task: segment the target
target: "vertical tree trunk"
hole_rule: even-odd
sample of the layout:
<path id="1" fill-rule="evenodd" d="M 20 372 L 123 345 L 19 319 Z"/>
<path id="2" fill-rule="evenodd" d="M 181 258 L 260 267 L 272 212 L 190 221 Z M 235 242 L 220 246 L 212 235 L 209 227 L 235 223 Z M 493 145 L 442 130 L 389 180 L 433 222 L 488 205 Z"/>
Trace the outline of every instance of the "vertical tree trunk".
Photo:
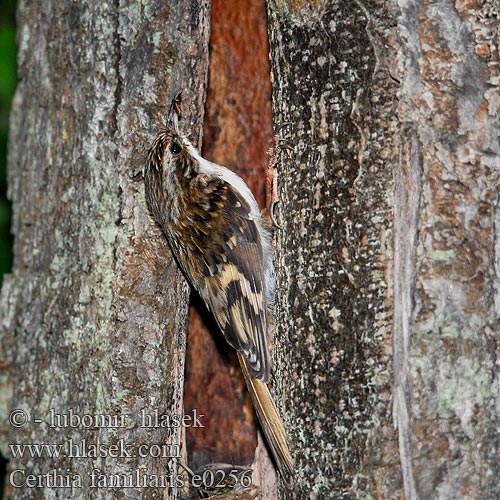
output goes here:
<path id="1" fill-rule="evenodd" d="M 282 132 L 294 149 L 283 153 L 278 167 L 281 203 L 276 211 L 283 228 L 276 231 L 277 292 L 273 382 L 296 459 L 296 486 L 292 492 L 279 491 L 281 498 L 495 498 L 500 490 L 498 360 L 500 265 L 498 10 L 494 1 L 454 4 L 448 1 L 351 2 L 268 0 L 275 122 L 291 122 Z M 4 283 L 0 303 L 2 323 L 1 386 L 2 443 L 17 444 L 61 444 L 64 457 L 16 457 L 6 444 L 1 448 L 14 474 L 7 498 L 179 498 L 179 488 L 112 488 L 111 474 L 138 482 L 175 473 L 181 429 L 141 427 L 140 412 L 181 415 L 187 288 L 163 238 L 149 216 L 143 199 L 141 174 L 145 152 L 165 116 L 174 89 L 188 88 L 190 106 L 184 112 L 194 139 L 201 133 L 207 59 L 209 0 L 102 4 L 78 5 L 53 0 L 19 5 L 20 82 L 12 114 L 10 148 L 10 195 L 14 204 L 15 262 L 13 273 Z M 138 455 L 139 445 L 173 444 L 161 458 Z M 89 427 L 83 415 L 115 417 L 119 427 Z M 88 456 L 89 444 L 101 444 L 103 452 L 119 449 L 118 456 Z M 36 487 L 15 488 L 28 474 L 33 474 Z M 61 485 L 75 483 L 73 488 L 49 487 L 59 476 Z M 73 421 L 51 419 L 51 415 L 70 416 Z"/>
<path id="2" fill-rule="evenodd" d="M 298 481 L 291 498 L 470 498 L 495 498 L 499 490 L 498 338 L 499 292 L 498 193 L 499 150 L 498 49 L 498 15 L 493 2 L 461 4 L 446 2 L 310 2 L 268 1 L 275 122 L 291 122 L 285 134 L 294 151 L 281 156 L 279 217 L 284 229 L 277 233 L 278 288 L 275 347 L 279 398 L 286 418 L 296 456 Z"/>
<path id="3" fill-rule="evenodd" d="M 154 475 L 163 477 L 177 472 L 180 427 L 150 428 L 141 425 L 140 413 L 182 415 L 182 389 L 188 288 L 159 231 L 149 216 L 143 196 L 142 171 L 146 150 L 163 122 L 174 89 L 186 88 L 191 106 L 184 111 L 194 139 L 200 134 L 206 82 L 209 22 L 209 1 L 170 1 L 68 3 L 57 0 L 19 3 L 19 84 L 12 112 L 9 165 L 10 195 L 14 207 L 15 261 L 12 275 L 5 280 L 0 303 L 2 322 L 2 443 L 61 443 L 64 457 L 14 457 L 6 444 L 2 449 L 11 470 L 19 470 L 12 478 L 7 498 L 178 498 L 179 489 L 136 485 Z M 90 417 L 78 422 L 85 415 L 116 417 L 120 427 L 89 428 Z M 112 456 L 76 457 L 76 446 L 103 445 L 102 451 Z M 28 423 L 17 428 L 4 424 L 13 408 L 26 411 Z M 69 478 L 74 488 L 53 488 L 46 484 L 50 473 Z M 111 488 L 112 475 L 130 476 L 133 488 Z M 50 415 L 69 415 L 71 411 L 77 417 L 52 429 Z M 25 481 L 28 473 L 41 478 L 42 487 L 12 487 Z M 172 446 L 158 459 L 148 454 L 149 446 L 165 444 Z M 103 474 L 101 488 L 92 488 L 92 470 Z"/>
<path id="4" fill-rule="evenodd" d="M 402 2 L 399 23 L 402 46 L 396 61 L 402 90 L 399 111 L 401 126 L 401 153 L 397 176 L 395 246 L 398 259 L 395 268 L 395 385 L 394 410 L 400 438 L 401 458 L 407 498 L 497 498 L 500 490 L 500 464 L 498 457 L 500 442 L 499 350 L 499 221 L 500 123 L 498 34 L 500 13 L 492 2 L 467 3 L 439 1 L 434 6 L 423 2 Z"/>
<path id="5" fill-rule="evenodd" d="M 279 390 L 297 460 L 297 483 L 293 498 L 366 498 L 380 490 L 384 499 L 400 489 L 397 444 L 391 420 L 391 288 L 389 284 L 392 253 L 392 207 L 395 137 L 397 129 L 395 110 L 396 86 L 380 60 L 379 46 L 386 37 L 390 19 L 382 4 L 371 10 L 372 19 L 367 20 L 365 8 L 358 2 L 316 2 L 310 5 L 288 2 L 269 2 L 270 34 L 274 87 L 273 96 L 276 123 L 291 122 L 284 130 L 294 151 L 282 155 L 279 171 L 280 194 L 279 217 L 284 229 L 277 232 L 278 291 L 276 324 L 279 330 L 276 337 L 277 369 L 282 375 Z"/>

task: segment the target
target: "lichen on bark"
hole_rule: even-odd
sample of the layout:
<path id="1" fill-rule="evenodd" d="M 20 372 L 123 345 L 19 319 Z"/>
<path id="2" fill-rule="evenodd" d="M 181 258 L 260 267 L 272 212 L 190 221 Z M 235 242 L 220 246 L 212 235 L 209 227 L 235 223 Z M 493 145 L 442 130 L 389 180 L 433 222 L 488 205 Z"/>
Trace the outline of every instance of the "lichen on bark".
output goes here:
<path id="1" fill-rule="evenodd" d="M 294 150 L 283 155 L 279 168 L 280 195 L 279 216 L 284 229 L 277 232 L 276 251 L 278 282 L 275 353 L 279 384 L 277 390 L 289 429 L 297 461 L 297 487 L 293 498 L 369 498 L 378 490 L 393 494 L 401 485 L 395 436 L 390 419 L 391 375 L 391 298 L 390 277 L 393 228 L 391 198 L 393 187 L 395 136 L 397 121 L 395 116 L 396 86 L 387 69 L 389 56 L 381 50 L 389 37 L 392 14 L 383 3 L 377 3 L 368 10 L 362 2 L 337 3 L 269 2 L 273 100 L 276 124 L 290 122 L 285 137 Z"/>
<path id="2" fill-rule="evenodd" d="M 82 487 L 72 490 L 70 498 L 155 498 L 164 494 L 177 499 L 178 489 L 162 492 L 162 488 L 89 488 L 90 474 L 94 468 L 106 474 L 167 474 L 176 468 L 178 457 L 127 456 L 107 457 L 13 458 L 6 443 L 58 443 L 67 448 L 70 438 L 76 443 L 115 445 L 122 443 L 131 449 L 160 443 L 179 445 L 180 428 L 142 428 L 140 411 L 182 414 L 182 389 L 188 288 L 145 205 L 141 175 L 146 149 L 164 120 L 169 99 L 181 83 L 193 97 L 185 111 L 186 119 L 195 134 L 201 130 L 208 55 L 209 3 L 202 1 L 164 3 L 151 0 L 129 5 L 116 2 L 71 5 L 57 1 L 37 3 L 20 2 L 18 9 L 19 83 L 12 111 L 9 153 L 9 194 L 14 208 L 15 259 L 12 275 L 5 279 L 0 306 L 2 313 L 2 358 L 9 361 L 2 369 L 2 454 L 11 460 L 9 467 L 40 476 L 54 469 L 82 477 Z M 51 409 L 57 414 L 125 416 L 127 425 L 122 428 L 49 427 Z M 9 413 L 14 407 L 27 410 L 31 423 L 17 430 L 7 425 Z M 37 498 L 68 498 L 68 489 L 36 488 Z M 9 498 L 33 498 L 33 488 L 8 490 Z"/>

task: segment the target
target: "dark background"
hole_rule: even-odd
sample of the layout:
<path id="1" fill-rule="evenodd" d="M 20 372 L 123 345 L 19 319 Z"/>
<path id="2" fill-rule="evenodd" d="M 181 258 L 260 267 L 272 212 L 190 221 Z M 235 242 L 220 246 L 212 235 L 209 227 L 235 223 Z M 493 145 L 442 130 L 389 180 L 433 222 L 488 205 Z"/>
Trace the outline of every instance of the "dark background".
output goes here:
<path id="1" fill-rule="evenodd" d="M 10 204 L 6 197 L 7 193 L 7 187 L 6 172 L 9 112 L 17 81 L 16 63 L 17 49 L 15 33 L 15 14 L 16 0 L 1 0 L 0 5 L 0 235 L 0 282 L 3 281 L 3 275 L 11 271 L 12 253 L 12 237 L 10 230 L 11 209 Z M 0 455 L 0 498 L 3 498 L 3 486 L 5 467 L 5 460 Z"/>
<path id="2" fill-rule="evenodd" d="M 15 33 L 15 14 L 16 0 L 1 0 L 0 5 L 0 231 L 1 235 L 0 242 L 0 275 L 2 276 L 10 271 L 12 258 L 12 236 L 10 232 L 10 221 L 11 213 L 10 204 L 6 198 L 7 190 L 6 170 L 9 112 L 17 81 L 16 68 L 16 61 L 17 49 Z"/>

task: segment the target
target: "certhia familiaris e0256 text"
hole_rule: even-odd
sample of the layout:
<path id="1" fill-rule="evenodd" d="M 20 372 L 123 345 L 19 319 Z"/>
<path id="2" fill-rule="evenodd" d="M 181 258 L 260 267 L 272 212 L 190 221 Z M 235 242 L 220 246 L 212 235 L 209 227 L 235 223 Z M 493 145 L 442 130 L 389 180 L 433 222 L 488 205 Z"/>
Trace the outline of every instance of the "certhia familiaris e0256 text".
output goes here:
<path id="1" fill-rule="evenodd" d="M 147 202 L 154 218 L 161 227 L 180 266 L 191 284 L 197 291 L 215 318 L 227 342 L 236 350 L 255 409 L 268 444 L 284 481 L 290 485 L 293 472 L 293 463 L 283 425 L 266 384 L 269 380 L 271 367 L 268 318 L 274 295 L 274 274 L 270 233 L 254 197 L 245 182 L 237 175 L 226 168 L 203 159 L 188 139 L 180 133 L 178 123 L 181 112 L 180 93 L 172 102 L 166 128 L 159 132 L 148 154 L 145 172 L 145 189 Z"/>

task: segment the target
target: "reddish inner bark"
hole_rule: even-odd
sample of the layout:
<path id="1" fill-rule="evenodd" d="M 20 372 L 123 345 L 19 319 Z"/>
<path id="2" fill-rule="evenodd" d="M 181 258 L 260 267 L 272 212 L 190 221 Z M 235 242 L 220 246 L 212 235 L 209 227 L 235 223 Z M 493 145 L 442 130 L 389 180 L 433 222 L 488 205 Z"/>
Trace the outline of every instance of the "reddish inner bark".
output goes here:
<path id="1" fill-rule="evenodd" d="M 262 207 L 264 198 L 264 175 L 268 147 L 272 138 L 272 122 L 270 73 L 265 0 L 235 0 L 231 1 L 213 0 L 212 7 L 209 85 L 206 106 L 203 147 L 203 157 L 233 169 L 246 180 Z M 202 421 L 206 428 L 187 429 L 189 463 L 195 467 L 211 461 L 219 461 L 240 464 L 251 463 L 255 452 L 257 423 L 236 357 L 201 304 L 199 298 L 194 298 L 190 308 L 185 383 L 185 413 L 189 415 L 194 408 L 205 415 Z"/>

